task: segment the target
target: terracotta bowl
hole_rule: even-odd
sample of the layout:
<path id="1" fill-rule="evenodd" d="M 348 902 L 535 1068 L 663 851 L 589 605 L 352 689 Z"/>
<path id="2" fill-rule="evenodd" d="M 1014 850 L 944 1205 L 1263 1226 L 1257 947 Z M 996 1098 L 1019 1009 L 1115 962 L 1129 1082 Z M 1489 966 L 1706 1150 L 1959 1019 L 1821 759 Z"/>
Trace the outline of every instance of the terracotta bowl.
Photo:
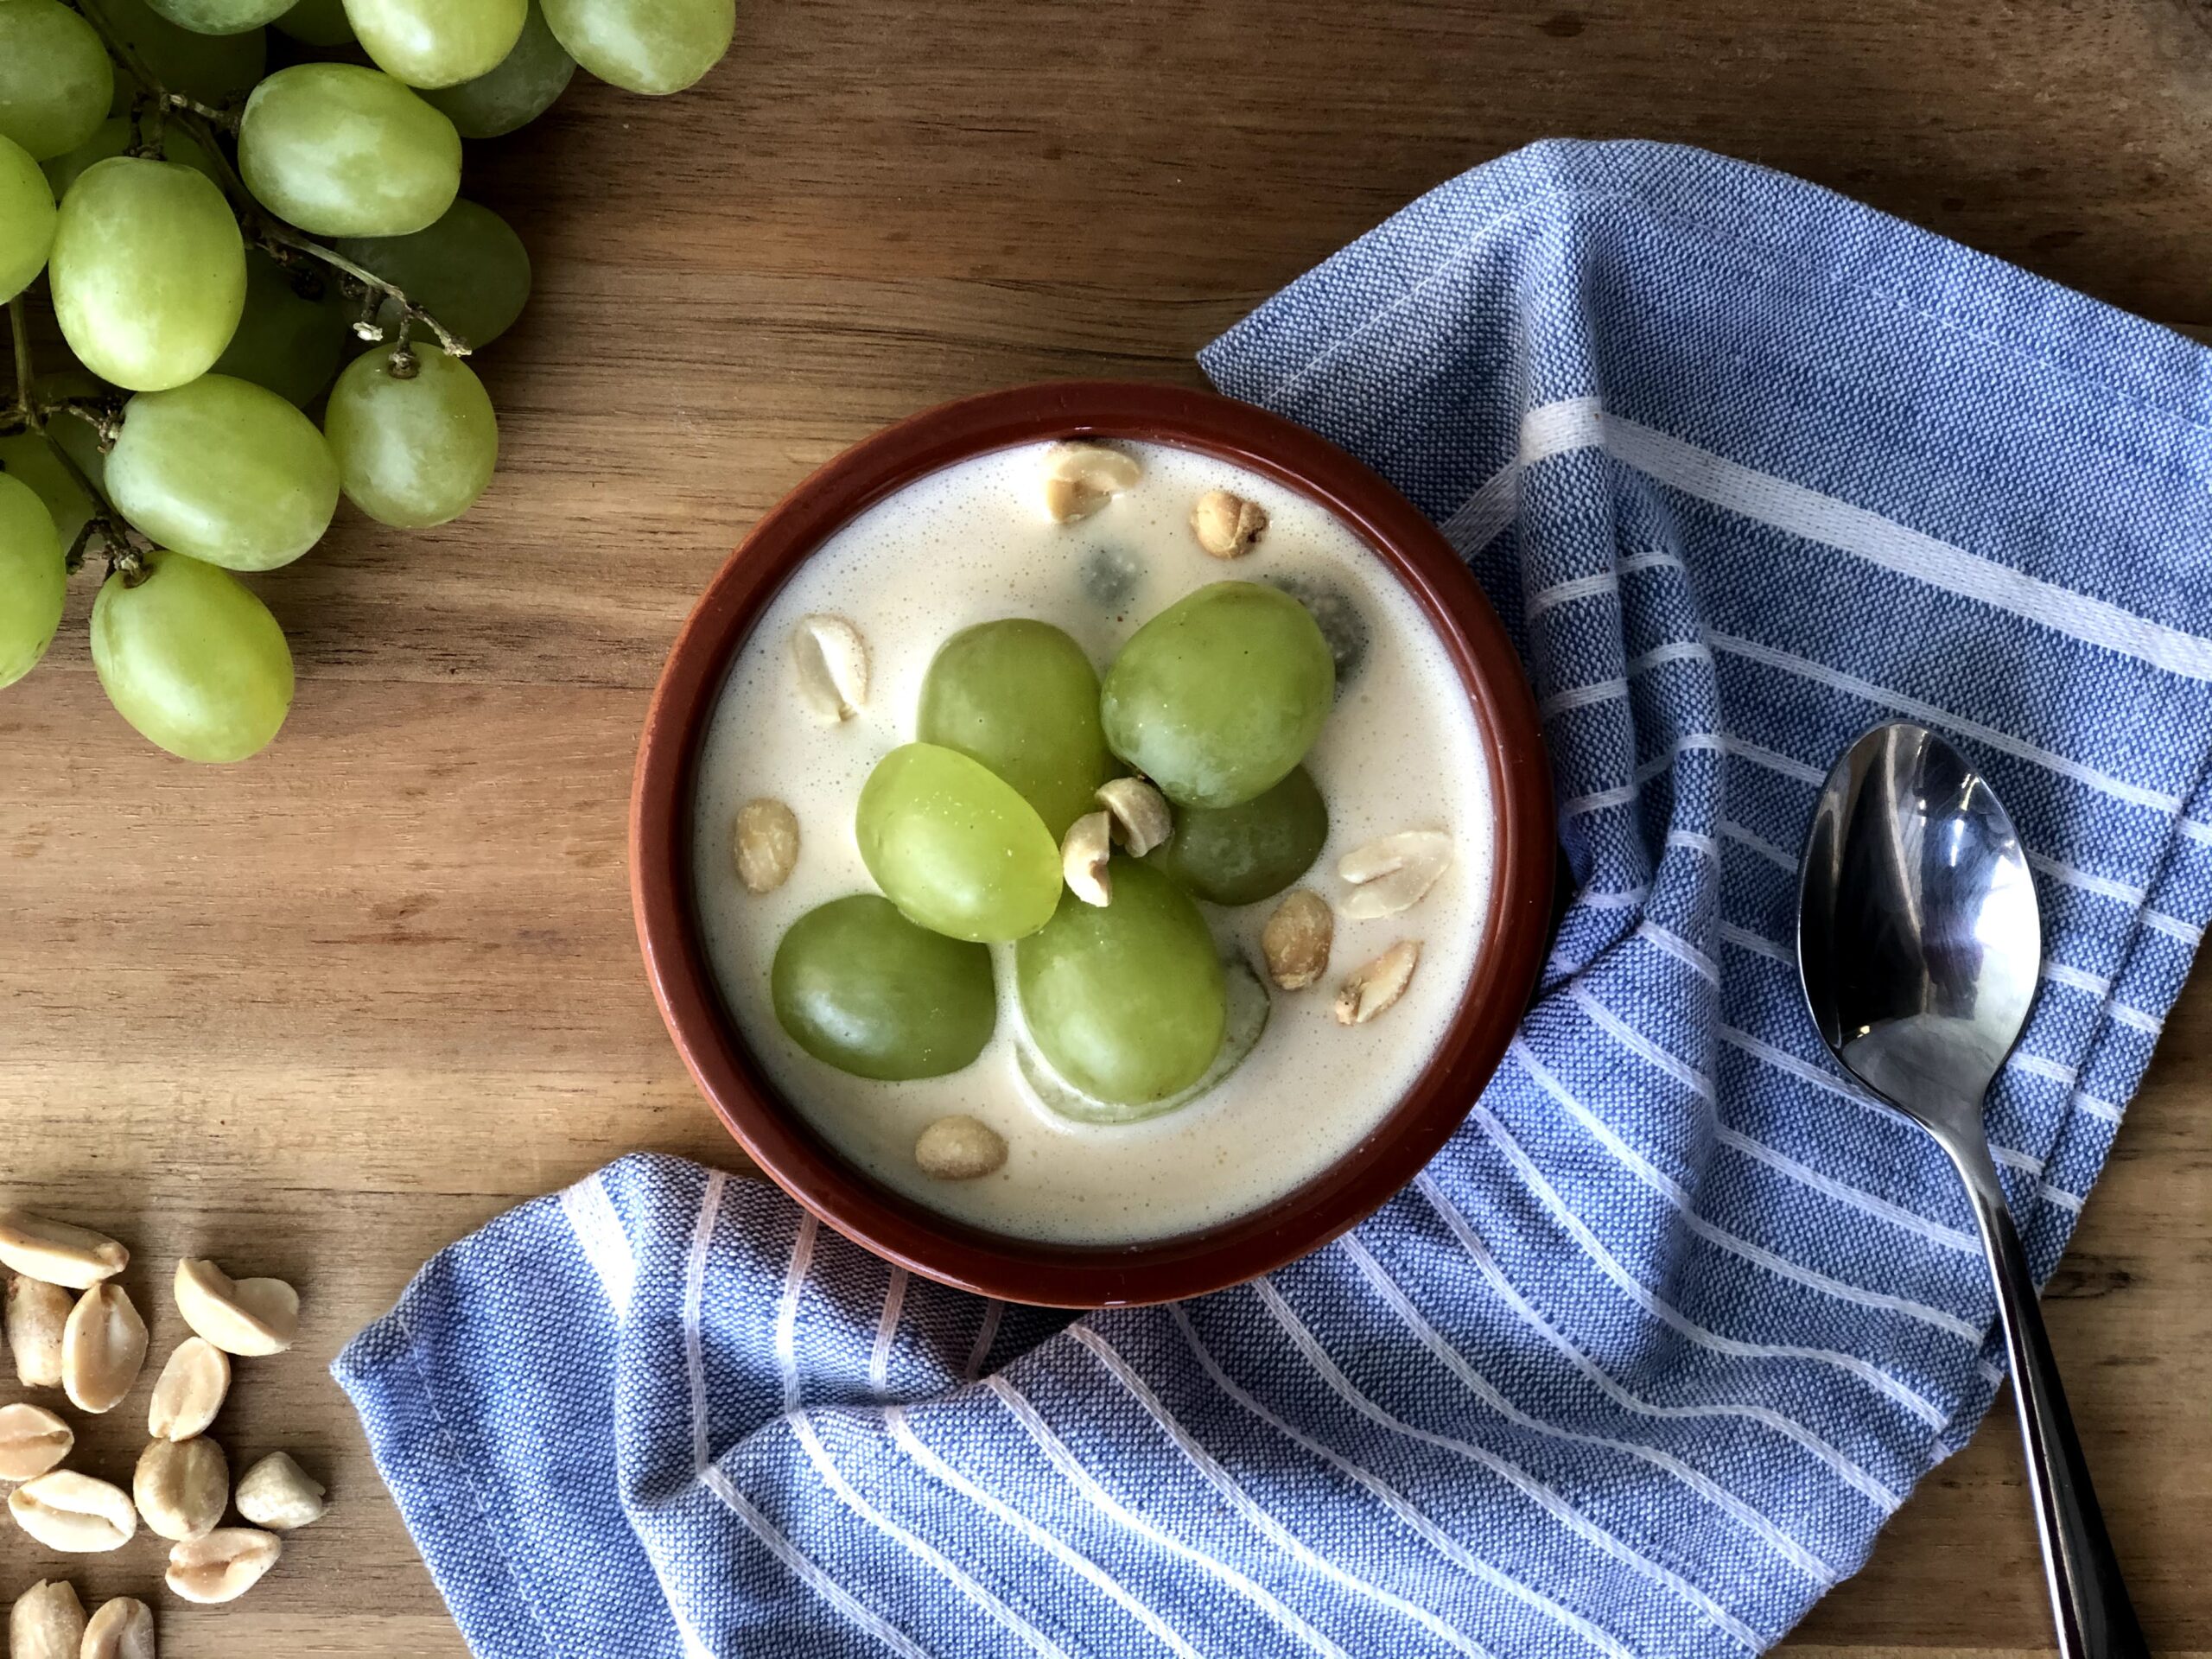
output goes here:
<path id="1" fill-rule="evenodd" d="M 1502 1056 L 1529 997 L 1550 931 L 1554 838 L 1548 771 L 1534 703 L 1514 651 L 1485 598 L 1436 529 L 1385 480 L 1323 438 L 1263 411 L 1215 395 L 1156 385 L 1078 382 L 1018 387 L 932 408 L 874 435 L 824 465 L 763 518 L 710 583 L 673 646 L 647 715 L 634 778 L 630 847 L 634 909 L 646 969 L 670 1033 L 701 1090 L 754 1162 L 798 1202 L 849 1238 L 918 1274 L 992 1297 L 1069 1308 L 1147 1303 L 1197 1295 L 1258 1276 L 1325 1244 L 1370 1213 L 1421 1169 L 1459 1124 Z M 779 1096 L 728 1014 L 699 943 L 691 885 L 690 829 L 696 754 L 731 661 L 783 582 L 826 538 L 868 506 L 936 469 L 996 448 L 1077 435 L 1146 441 L 1217 454 L 1322 504 L 1368 542 L 1425 612 L 1459 668 L 1487 746 L 1497 837 L 1486 935 L 1456 1020 L 1408 1095 L 1356 1148 L 1306 1185 L 1263 1210 L 1197 1234 L 1128 1247 L 1077 1247 L 1027 1241 L 950 1220 L 883 1186 L 847 1163 Z"/>

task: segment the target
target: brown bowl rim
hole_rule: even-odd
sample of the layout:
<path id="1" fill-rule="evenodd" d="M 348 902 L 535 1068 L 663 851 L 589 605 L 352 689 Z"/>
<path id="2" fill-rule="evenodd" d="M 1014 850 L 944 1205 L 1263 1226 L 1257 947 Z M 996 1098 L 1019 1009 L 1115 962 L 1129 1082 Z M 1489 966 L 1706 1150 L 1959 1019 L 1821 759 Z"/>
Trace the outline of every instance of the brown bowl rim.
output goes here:
<path id="1" fill-rule="evenodd" d="M 1549 940 L 1554 855 L 1550 778 L 1537 711 L 1516 651 L 1481 590 L 1438 529 L 1381 476 L 1325 438 L 1265 410 L 1209 392 L 1149 382 L 1071 381 L 1016 386 L 937 405 L 875 432 L 817 468 L 758 521 L 707 586 L 672 646 L 647 712 L 633 777 L 629 849 L 634 914 L 648 978 L 671 1038 L 700 1090 L 757 1166 L 798 1203 L 846 1237 L 912 1272 L 979 1294 L 1034 1305 L 1087 1309 L 1180 1300 L 1254 1279 L 1327 1243 L 1374 1211 L 1427 1164 L 1464 1120 L 1502 1058 L 1522 1014 Z M 1024 1240 L 952 1220 L 881 1185 L 845 1161 L 785 1104 L 741 1041 L 703 958 L 691 916 L 690 822 L 696 751 L 734 655 L 785 580 L 830 535 L 866 508 L 932 471 L 974 455 L 1040 440 L 1079 437 L 1157 442 L 1217 455 L 1319 501 L 1363 537 L 1422 607 L 1466 685 L 1487 748 L 1498 834 L 1486 936 L 1458 1014 L 1433 1057 L 1398 1105 L 1338 1162 L 1272 1205 L 1200 1233 L 1129 1246 L 1076 1246 Z"/>

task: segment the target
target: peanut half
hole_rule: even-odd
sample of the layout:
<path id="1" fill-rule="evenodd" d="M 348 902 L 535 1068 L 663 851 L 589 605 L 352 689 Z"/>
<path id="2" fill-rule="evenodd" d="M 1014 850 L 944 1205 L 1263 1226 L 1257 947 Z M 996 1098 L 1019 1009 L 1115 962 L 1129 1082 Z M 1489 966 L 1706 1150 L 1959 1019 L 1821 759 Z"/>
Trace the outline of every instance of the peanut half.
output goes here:
<path id="1" fill-rule="evenodd" d="M 149 1409 L 149 1431 L 154 1437 L 174 1441 L 186 1440 L 204 1433 L 217 1415 L 226 1396 L 232 1376 L 229 1356 L 203 1338 L 194 1336 L 180 1344 L 165 1364 L 155 1385 Z"/>
<path id="2" fill-rule="evenodd" d="M 1104 506 L 1111 499 L 1132 487 L 1141 477 L 1141 468 L 1133 456 L 1099 443 L 1069 442 L 1053 444 L 1046 451 L 1043 486 L 1046 511 L 1055 522 L 1066 523 L 1087 518 Z"/>
<path id="3" fill-rule="evenodd" d="M 1407 988 L 1417 963 L 1421 947 L 1417 941 L 1403 939 L 1349 976 L 1341 988 L 1332 1011 L 1338 1023 L 1348 1027 L 1366 1024 L 1395 1004 Z"/>
<path id="4" fill-rule="evenodd" d="M 102 1604 L 86 1627 L 77 1659 L 156 1659 L 156 1621 L 149 1606 L 135 1598 L 118 1597 Z"/>
<path id="5" fill-rule="evenodd" d="M 758 896 L 777 889 L 787 880 L 795 867 L 800 850 L 799 826 L 794 812 L 785 803 L 767 797 L 747 801 L 736 816 L 734 835 L 734 858 L 740 879 L 748 892 Z"/>
<path id="6" fill-rule="evenodd" d="M 127 1266 L 130 1253 L 120 1243 L 97 1232 L 10 1209 L 0 1211 L 0 1262 L 14 1272 L 48 1283 L 80 1290 L 112 1276 Z"/>
<path id="7" fill-rule="evenodd" d="M 957 1115 L 938 1119 L 925 1128 L 915 1145 L 915 1159 L 924 1173 L 936 1179 L 953 1180 L 975 1179 L 995 1172 L 1005 1164 L 1008 1152 L 1006 1141 L 996 1131 L 973 1116 Z"/>
<path id="8" fill-rule="evenodd" d="M 122 1548 L 137 1532 L 137 1516 L 130 1495 L 110 1483 L 68 1471 L 54 1471 L 18 1487 L 9 1497 L 9 1510 L 19 1527 L 48 1548 L 65 1553 L 101 1553 Z"/>
<path id="9" fill-rule="evenodd" d="M 52 1411 L 29 1403 L 18 1402 L 0 1408 L 0 1480 L 20 1483 L 37 1478 L 60 1465 L 74 1446 L 74 1433 L 66 1421 Z"/>
<path id="10" fill-rule="evenodd" d="M 1310 889 L 1298 889 L 1287 895 L 1266 924 L 1262 933 L 1262 950 L 1269 976 L 1280 988 L 1293 991 L 1306 988 L 1318 982 L 1326 971 L 1332 945 L 1334 918 L 1327 903 Z"/>
<path id="11" fill-rule="evenodd" d="M 212 1260 L 181 1260 L 174 1279 L 174 1293 L 180 1313 L 196 1333 L 225 1352 L 244 1357 L 282 1352 L 291 1345 L 297 1334 L 299 1297 L 291 1286 L 274 1278 L 230 1279 Z"/>
<path id="12" fill-rule="evenodd" d="M 67 1288 L 17 1274 L 10 1278 L 5 1299 L 5 1332 L 19 1380 L 24 1387 L 59 1389 L 62 1384 L 62 1351 L 65 1326 L 75 1300 Z"/>
<path id="13" fill-rule="evenodd" d="M 9 1659 L 79 1659 L 87 1627 L 85 1612 L 73 1586 L 66 1581 L 41 1580 L 17 1599 L 11 1608 L 9 1623 Z"/>
<path id="14" fill-rule="evenodd" d="M 282 1541 L 273 1533 L 246 1528 L 220 1528 L 199 1539 L 178 1542 L 171 1548 L 166 1581 L 170 1590 L 183 1599 L 204 1605 L 226 1603 L 240 1598 L 276 1565 L 282 1553 Z"/>
<path id="15" fill-rule="evenodd" d="M 230 1491 L 227 1460 L 214 1441 L 197 1437 L 180 1441 L 156 1439 L 147 1446 L 135 1467 L 132 1496 L 140 1516 L 149 1530 L 173 1541 L 202 1538 L 213 1530 L 227 1505 Z"/>
<path id="16" fill-rule="evenodd" d="M 279 1451 L 263 1458 L 246 1471 L 238 1482 L 234 1500 L 240 1513 L 258 1526 L 281 1532 L 304 1527 L 321 1518 L 327 1510 L 326 1488 L 308 1476 L 289 1454 Z"/>
<path id="17" fill-rule="evenodd" d="M 1068 830 L 1061 849 L 1064 878 L 1070 890 L 1084 903 L 1098 908 L 1109 906 L 1111 899 L 1109 814 L 1103 810 L 1079 817 Z"/>
<path id="18" fill-rule="evenodd" d="M 87 1288 L 73 1308 L 65 1326 L 62 1360 L 63 1385 L 70 1401 L 84 1411 L 102 1414 L 119 1404 L 137 1381 L 146 1355 L 149 1334 L 143 1319 L 121 1286 L 108 1281 Z"/>
<path id="19" fill-rule="evenodd" d="M 855 624 L 842 616 L 815 613 L 802 618 L 794 628 L 791 643 L 798 693 L 803 704 L 826 725 L 851 720 L 868 700 L 869 659 L 866 641 Z"/>
<path id="20" fill-rule="evenodd" d="M 1109 780 L 1096 790 L 1094 797 L 1109 813 L 1115 836 L 1132 856 L 1141 857 L 1167 840 L 1173 833 L 1173 818 L 1165 797 L 1151 783 L 1141 778 L 1125 777 Z"/>
<path id="21" fill-rule="evenodd" d="M 1269 517 L 1258 504 L 1225 490 L 1215 489 L 1204 493 L 1194 506 L 1189 522 L 1203 550 L 1212 557 L 1224 560 L 1235 558 L 1249 551 L 1267 529 Z"/>
<path id="22" fill-rule="evenodd" d="M 1337 873 L 1355 888 L 1341 906 L 1350 919 L 1371 919 L 1402 912 L 1419 902 L 1440 879 L 1452 860 L 1452 844 L 1449 835 L 1435 830 L 1414 830 L 1382 836 L 1357 847 L 1340 858 Z"/>

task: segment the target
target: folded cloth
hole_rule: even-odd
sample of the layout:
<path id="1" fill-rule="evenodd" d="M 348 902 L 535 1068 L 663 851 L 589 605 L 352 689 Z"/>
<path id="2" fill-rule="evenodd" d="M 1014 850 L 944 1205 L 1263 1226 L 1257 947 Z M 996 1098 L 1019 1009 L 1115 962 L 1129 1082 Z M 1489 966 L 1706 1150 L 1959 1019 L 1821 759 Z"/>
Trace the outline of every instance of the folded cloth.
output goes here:
<path id="1" fill-rule="evenodd" d="M 1796 856 L 1823 772 L 1862 728 L 1902 714 L 1943 730 L 1994 780 L 2031 848 L 2046 922 L 2046 983 L 1986 1117 L 2036 1268 L 2056 1263 L 2212 910 L 2211 359 L 2188 341 L 1802 182 L 1710 155 L 1652 144 L 1542 143 L 1440 188 L 1281 294 L 1204 354 L 1222 388 L 1312 425 L 1367 458 L 1446 527 L 1521 645 L 1543 704 L 1573 896 L 1537 1001 L 1500 1073 L 1435 1163 L 1351 1236 L 1262 1281 L 1180 1306 L 1067 1318 L 985 1302 L 906 1277 L 817 1226 L 770 1187 L 643 1156 L 512 1213 L 440 1256 L 337 1363 L 404 1516 L 480 1656 L 675 1655 L 1738 1656 L 1766 1648 L 1865 1556 L 1879 1525 L 1986 1412 L 2001 1370 L 1985 1271 L 1960 1187 L 1932 1145 L 1834 1071 L 1801 1005 L 1791 953 Z"/>

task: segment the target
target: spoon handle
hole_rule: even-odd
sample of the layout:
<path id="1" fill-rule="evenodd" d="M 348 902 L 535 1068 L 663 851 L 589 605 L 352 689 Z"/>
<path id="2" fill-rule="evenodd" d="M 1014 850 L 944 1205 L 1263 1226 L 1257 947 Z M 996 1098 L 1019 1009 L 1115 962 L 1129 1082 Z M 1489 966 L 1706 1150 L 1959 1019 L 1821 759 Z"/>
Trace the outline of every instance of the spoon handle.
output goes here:
<path id="1" fill-rule="evenodd" d="M 2149 1652 L 2114 1556 L 2039 1311 L 2036 1287 L 1994 1166 L 1977 1128 L 1969 1146 L 1949 1146 L 1974 1205 L 1990 1262 L 2009 1351 L 2012 1376 L 2058 1639 L 2063 1659 L 2148 1659 Z"/>

